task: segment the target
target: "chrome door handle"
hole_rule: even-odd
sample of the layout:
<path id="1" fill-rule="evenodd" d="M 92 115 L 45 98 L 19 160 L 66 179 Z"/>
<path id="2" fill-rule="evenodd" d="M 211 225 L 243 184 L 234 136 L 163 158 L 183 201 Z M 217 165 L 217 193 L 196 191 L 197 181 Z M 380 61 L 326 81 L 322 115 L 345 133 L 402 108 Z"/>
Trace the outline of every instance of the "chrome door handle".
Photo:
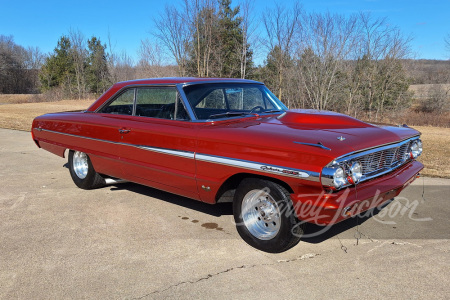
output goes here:
<path id="1" fill-rule="evenodd" d="M 128 133 L 131 131 L 129 129 L 125 129 L 121 128 L 120 130 L 119 128 L 119 133 L 124 134 Z"/>

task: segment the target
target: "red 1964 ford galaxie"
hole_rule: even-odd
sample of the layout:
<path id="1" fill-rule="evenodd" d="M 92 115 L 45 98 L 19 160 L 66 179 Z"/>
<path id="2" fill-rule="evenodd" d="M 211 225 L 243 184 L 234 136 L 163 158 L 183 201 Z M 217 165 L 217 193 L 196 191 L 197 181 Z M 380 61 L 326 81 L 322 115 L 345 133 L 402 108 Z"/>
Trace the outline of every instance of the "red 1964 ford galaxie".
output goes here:
<path id="1" fill-rule="evenodd" d="M 419 132 L 406 126 L 375 126 L 338 113 L 309 110 L 290 110 L 260 82 L 237 79 L 186 78 L 164 78 L 129 81 L 115 84 L 85 111 L 48 114 L 35 118 L 32 127 L 32 137 L 37 146 L 63 157 L 67 150 L 71 177 L 77 186 L 86 190 L 103 186 L 108 178 L 120 178 L 212 204 L 220 202 L 233 202 L 234 217 L 239 234 L 249 245 L 268 252 L 282 252 L 296 245 L 302 236 L 302 224 L 306 222 L 324 225 L 331 225 L 381 205 L 398 194 L 416 178 L 423 165 L 415 159 L 423 152 Z"/>

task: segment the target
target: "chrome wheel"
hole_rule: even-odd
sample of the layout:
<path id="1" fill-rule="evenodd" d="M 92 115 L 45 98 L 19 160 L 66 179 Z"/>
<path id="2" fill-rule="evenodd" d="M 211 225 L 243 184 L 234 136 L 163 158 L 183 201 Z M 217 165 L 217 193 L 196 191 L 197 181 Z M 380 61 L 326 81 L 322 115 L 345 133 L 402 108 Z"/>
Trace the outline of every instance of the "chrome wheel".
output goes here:
<path id="1" fill-rule="evenodd" d="M 86 154 L 82 152 L 76 151 L 75 151 L 73 155 L 73 169 L 78 178 L 83 179 L 87 177 L 89 167 L 88 166 L 88 158 Z"/>
<path id="2" fill-rule="evenodd" d="M 250 191 L 244 196 L 241 209 L 243 222 L 250 233 L 255 237 L 261 240 L 270 240 L 276 236 L 280 229 L 281 222 L 280 215 L 280 211 L 277 203 L 269 193 L 264 190 L 255 189 Z"/>

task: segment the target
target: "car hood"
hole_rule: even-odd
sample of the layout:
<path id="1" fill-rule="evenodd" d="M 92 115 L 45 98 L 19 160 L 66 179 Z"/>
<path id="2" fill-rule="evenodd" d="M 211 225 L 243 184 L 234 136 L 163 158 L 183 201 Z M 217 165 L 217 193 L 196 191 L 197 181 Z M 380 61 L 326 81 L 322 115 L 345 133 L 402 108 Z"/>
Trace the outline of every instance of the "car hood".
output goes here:
<path id="1" fill-rule="evenodd" d="M 419 132 L 409 127 L 397 126 L 379 126 L 361 121 L 343 114 L 325 111 L 309 110 L 292 110 L 275 119 L 271 119 L 267 124 L 282 126 L 284 131 L 300 142 L 316 144 L 319 143 L 330 149 L 334 152 L 346 153 L 361 150 L 395 142 L 420 134 Z"/>
<path id="2" fill-rule="evenodd" d="M 281 115 L 255 118 L 238 119 L 214 123 L 207 126 L 215 130 L 200 132 L 200 140 L 213 142 L 217 145 L 221 144 L 236 145 L 236 147 L 217 147 L 219 152 L 223 149 L 225 155 L 229 152 L 234 152 L 241 158 L 250 160 L 256 156 L 262 157 L 266 156 L 276 160 L 284 158 L 304 164 L 317 163 L 323 166 L 336 158 L 349 153 L 400 141 L 421 133 L 409 127 L 383 126 L 376 126 L 339 113 L 311 110 L 290 110 Z"/>

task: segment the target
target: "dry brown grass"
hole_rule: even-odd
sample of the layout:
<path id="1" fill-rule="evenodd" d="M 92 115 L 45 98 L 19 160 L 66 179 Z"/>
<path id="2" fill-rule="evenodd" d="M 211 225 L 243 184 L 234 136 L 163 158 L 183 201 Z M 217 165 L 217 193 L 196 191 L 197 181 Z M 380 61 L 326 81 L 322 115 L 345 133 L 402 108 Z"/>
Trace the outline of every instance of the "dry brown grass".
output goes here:
<path id="1" fill-rule="evenodd" d="M 52 102 L 30 103 L 0 105 L 0 127 L 5 128 L 23 130 L 29 131 L 31 127 L 32 121 L 35 117 L 46 113 L 75 110 L 83 110 L 90 106 L 94 100 L 62 100 L 64 101 Z M 424 145 L 424 154 L 418 159 L 426 166 L 422 174 L 426 176 L 434 176 L 450 178 L 450 128 L 428 127 L 417 126 L 416 129 L 422 132 L 422 138 Z"/>
<path id="2" fill-rule="evenodd" d="M 450 128 L 428 127 L 413 127 L 422 133 L 421 138 L 423 142 L 424 151 L 422 155 L 419 159 L 425 166 L 422 174 L 428 176 L 450 178 Z"/>
<path id="3" fill-rule="evenodd" d="M 34 118 L 40 115 L 48 113 L 75 110 L 83 110 L 89 107 L 95 100 L 62 100 L 64 101 L 52 102 L 29 103 L 15 104 L 8 104 L 0 105 L 0 127 L 3 128 L 22 130 L 29 131 Z"/>
<path id="4" fill-rule="evenodd" d="M 40 97 L 40 95 L 24 94 L 0 94 L 0 104 L 12 104 L 23 103 L 36 102 L 35 99 Z"/>
<path id="5" fill-rule="evenodd" d="M 409 86 L 409 91 L 412 91 L 416 97 L 426 97 L 429 91 L 430 90 L 437 87 L 441 87 L 446 90 L 450 89 L 450 84 L 415 84 Z"/>

